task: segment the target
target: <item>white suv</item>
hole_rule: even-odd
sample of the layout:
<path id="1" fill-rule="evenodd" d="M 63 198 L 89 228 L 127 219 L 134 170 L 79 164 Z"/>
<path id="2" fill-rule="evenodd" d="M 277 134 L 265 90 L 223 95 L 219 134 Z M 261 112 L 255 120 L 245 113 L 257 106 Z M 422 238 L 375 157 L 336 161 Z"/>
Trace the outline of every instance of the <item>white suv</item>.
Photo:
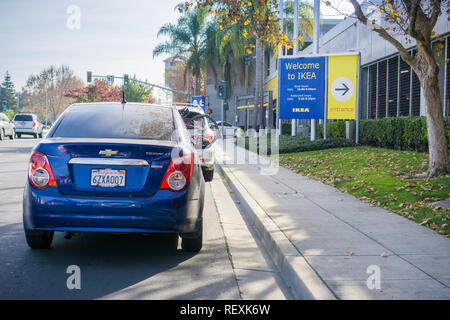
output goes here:
<path id="1" fill-rule="evenodd" d="M 20 138 L 22 134 L 31 135 L 35 138 L 39 137 L 42 138 L 43 134 L 43 125 L 35 114 L 20 113 L 15 115 L 13 121 L 16 128 L 16 135 Z"/>
<path id="2" fill-rule="evenodd" d="M 192 139 L 198 147 L 201 147 L 201 156 L 200 154 L 201 163 L 204 179 L 207 183 L 213 179 L 214 172 L 215 152 L 215 141 L 220 133 L 219 133 L 217 125 L 213 119 L 207 115 L 205 113 L 202 108 L 189 106 L 176 106 L 182 116 L 187 128 L 191 135 Z M 197 122 L 201 124 L 200 128 L 195 128 Z"/>

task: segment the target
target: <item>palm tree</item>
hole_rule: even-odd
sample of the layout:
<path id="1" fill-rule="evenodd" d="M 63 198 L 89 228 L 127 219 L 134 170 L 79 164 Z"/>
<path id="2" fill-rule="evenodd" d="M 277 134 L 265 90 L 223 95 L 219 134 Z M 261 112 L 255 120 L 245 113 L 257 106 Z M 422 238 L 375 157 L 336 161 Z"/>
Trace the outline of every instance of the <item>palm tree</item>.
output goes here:
<path id="1" fill-rule="evenodd" d="M 313 15 L 314 7 L 307 2 L 299 1 L 299 19 L 298 23 L 299 29 L 299 36 L 304 39 L 307 35 L 312 39 L 313 29 Z M 294 20 L 294 0 L 284 2 L 285 26 L 285 31 L 291 39 L 293 38 Z M 301 43 L 303 43 L 303 40 L 299 42 L 299 50 L 301 47 Z"/>
<path id="2" fill-rule="evenodd" d="M 194 77 L 194 95 L 197 95 L 197 90 L 202 69 L 206 63 L 205 59 L 206 45 L 208 40 L 207 35 L 208 24 L 207 19 L 207 11 L 205 7 L 196 7 L 192 9 L 187 9 L 183 4 L 179 4 L 174 8 L 179 10 L 183 13 L 178 20 L 176 24 L 168 23 L 162 26 L 158 32 L 158 37 L 162 35 L 168 36 L 169 40 L 156 46 L 153 51 L 153 57 L 165 54 L 171 55 L 172 59 L 185 61 L 189 79 L 189 71 Z"/>
<path id="3" fill-rule="evenodd" d="M 237 24 L 227 26 L 225 30 L 219 30 L 218 23 L 212 23 L 208 29 L 208 40 L 205 58 L 206 64 L 213 73 L 216 81 L 216 83 L 219 77 L 216 67 L 221 65 L 220 78 L 228 82 L 231 89 L 235 84 L 234 82 L 235 76 L 234 72 L 237 71 L 240 79 L 241 84 L 243 84 L 244 72 L 245 67 L 244 64 L 245 40 L 242 34 L 240 26 Z"/>
<path id="4" fill-rule="evenodd" d="M 256 49 L 255 47 L 256 54 L 255 87 L 255 93 L 256 99 L 255 103 L 256 109 L 253 115 L 252 124 L 255 129 L 258 123 L 261 129 L 264 127 L 264 110 L 263 106 L 264 94 L 264 74 L 263 70 L 265 68 L 264 57 L 265 48 L 274 50 L 275 48 L 272 43 L 268 43 L 261 39 L 256 39 Z M 312 21 L 312 17 L 313 7 L 305 1 L 299 1 L 299 35 L 304 37 L 306 35 L 312 35 L 312 30 L 313 26 Z M 294 1 L 286 1 L 284 10 L 285 16 L 285 21 L 287 33 L 292 38 L 293 31 Z M 292 39 L 295 41 L 299 41 L 299 39 Z M 259 113 L 259 119 L 257 118 Z"/>

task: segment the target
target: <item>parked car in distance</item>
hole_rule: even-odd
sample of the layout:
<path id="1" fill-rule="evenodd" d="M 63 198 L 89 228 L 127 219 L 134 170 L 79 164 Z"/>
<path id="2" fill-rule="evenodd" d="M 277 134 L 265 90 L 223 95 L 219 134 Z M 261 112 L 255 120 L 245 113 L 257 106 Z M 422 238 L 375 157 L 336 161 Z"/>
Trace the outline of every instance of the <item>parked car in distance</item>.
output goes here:
<path id="1" fill-rule="evenodd" d="M 15 137 L 16 131 L 14 123 L 11 121 L 9 119 L 4 113 L 0 113 L 0 140 L 4 140 L 8 135 L 10 139 L 14 139 Z"/>
<path id="2" fill-rule="evenodd" d="M 19 113 L 14 116 L 13 121 L 16 128 L 17 137 L 21 138 L 22 135 L 31 135 L 35 138 L 42 138 L 43 134 L 43 129 L 44 125 L 40 121 L 38 117 L 34 114 L 28 113 Z"/>
<path id="3" fill-rule="evenodd" d="M 201 163 L 204 179 L 207 182 L 212 181 L 214 174 L 215 150 L 215 141 L 219 133 L 218 128 L 214 120 L 207 115 L 205 113 L 201 107 L 183 106 L 176 106 L 180 113 L 191 136 L 193 143 L 202 146 L 201 150 L 197 149 L 200 154 Z M 195 127 L 196 123 L 200 123 L 200 127 Z"/>
<path id="4" fill-rule="evenodd" d="M 243 135 L 244 133 L 244 131 L 239 127 L 233 125 L 225 121 L 223 123 L 223 127 L 222 125 L 222 121 L 217 121 L 217 124 L 220 129 L 221 133 L 224 137 L 239 137 Z"/>
<path id="5" fill-rule="evenodd" d="M 112 103 L 84 103 L 71 105 L 61 114 L 46 137 L 33 149 L 29 163 L 29 171 L 23 197 L 23 223 L 27 244 L 34 249 L 47 248 L 51 245 L 54 233 L 58 231 L 66 232 L 68 237 L 79 232 L 136 233 L 169 233 L 181 237 L 183 250 L 197 252 L 202 248 L 203 212 L 205 185 L 199 161 L 195 155 L 189 133 L 175 107 L 133 103 Z"/>

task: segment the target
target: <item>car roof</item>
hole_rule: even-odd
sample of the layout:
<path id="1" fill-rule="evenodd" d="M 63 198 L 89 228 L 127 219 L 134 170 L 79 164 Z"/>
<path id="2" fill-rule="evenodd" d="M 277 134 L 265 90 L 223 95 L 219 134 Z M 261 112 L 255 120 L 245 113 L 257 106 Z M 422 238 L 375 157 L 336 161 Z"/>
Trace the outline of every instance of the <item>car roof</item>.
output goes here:
<path id="1" fill-rule="evenodd" d="M 21 112 L 16 114 L 15 113 L 14 117 L 18 115 L 25 115 L 36 116 L 36 114 L 32 113 L 23 113 Z"/>
<path id="2" fill-rule="evenodd" d="M 174 106 L 179 110 L 187 108 L 190 112 L 194 112 L 198 113 L 205 114 L 204 110 L 200 107 L 196 107 L 185 105 L 183 106 L 182 104 L 181 106 L 179 105 Z"/>
<path id="3" fill-rule="evenodd" d="M 75 103 L 69 106 L 69 108 L 87 107 L 91 107 L 98 106 L 96 107 L 115 106 L 120 106 L 124 105 L 120 102 L 91 102 L 87 103 Z M 149 106 L 149 107 L 153 106 L 170 108 L 172 106 L 160 104 L 141 103 L 135 102 L 126 102 L 124 107 L 129 106 Z"/>

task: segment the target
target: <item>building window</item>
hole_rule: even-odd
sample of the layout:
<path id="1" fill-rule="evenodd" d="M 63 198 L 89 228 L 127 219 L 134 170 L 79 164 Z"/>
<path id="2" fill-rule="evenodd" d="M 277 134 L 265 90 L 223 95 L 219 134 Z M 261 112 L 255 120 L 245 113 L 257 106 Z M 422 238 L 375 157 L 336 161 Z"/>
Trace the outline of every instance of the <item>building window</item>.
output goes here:
<path id="1" fill-rule="evenodd" d="M 388 116 L 393 117 L 397 116 L 397 111 L 398 79 L 398 56 L 389 59 L 388 62 Z"/>
<path id="2" fill-rule="evenodd" d="M 376 117 L 376 100 L 377 78 L 377 66 L 376 64 L 369 66 L 369 97 L 368 114 L 368 118 L 375 119 Z"/>
<path id="3" fill-rule="evenodd" d="M 450 113 L 449 111 L 450 107 L 450 70 L 449 65 L 450 63 L 446 63 L 448 64 L 445 64 L 446 72 L 446 82 L 445 89 L 446 95 L 445 100 L 445 108 L 444 106 L 445 114 L 443 115 L 448 116 Z M 447 44 L 446 49 L 447 56 L 445 57 L 448 58 L 450 57 L 450 40 L 448 36 L 446 39 Z"/>
<path id="4" fill-rule="evenodd" d="M 382 118 L 386 117 L 386 95 L 387 67 L 387 60 L 383 60 L 385 61 L 381 61 L 378 65 L 378 97 L 377 101 L 378 107 L 377 118 Z"/>
<path id="5" fill-rule="evenodd" d="M 399 111 L 400 109 L 399 115 L 402 116 L 408 116 L 409 114 L 410 102 L 409 104 L 410 98 L 410 66 L 405 62 L 401 59 L 400 60 L 400 90 Z"/>
<path id="6" fill-rule="evenodd" d="M 360 105 L 360 119 L 367 119 L 367 115 L 368 97 L 368 68 L 366 67 L 362 68 L 361 83 L 360 82 L 361 91 L 361 95 L 360 100 L 361 98 Z"/>
<path id="7" fill-rule="evenodd" d="M 411 86 L 411 91 L 410 95 L 411 99 L 411 110 L 410 115 L 415 116 L 419 116 L 420 114 L 420 92 L 421 94 L 420 82 L 416 74 L 412 68 L 411 69 L 411 80 L 410 78 Z M 415 56 L 417 52 L 418 51 L 414 49 L 411 53 L 412 56 Z"/>

